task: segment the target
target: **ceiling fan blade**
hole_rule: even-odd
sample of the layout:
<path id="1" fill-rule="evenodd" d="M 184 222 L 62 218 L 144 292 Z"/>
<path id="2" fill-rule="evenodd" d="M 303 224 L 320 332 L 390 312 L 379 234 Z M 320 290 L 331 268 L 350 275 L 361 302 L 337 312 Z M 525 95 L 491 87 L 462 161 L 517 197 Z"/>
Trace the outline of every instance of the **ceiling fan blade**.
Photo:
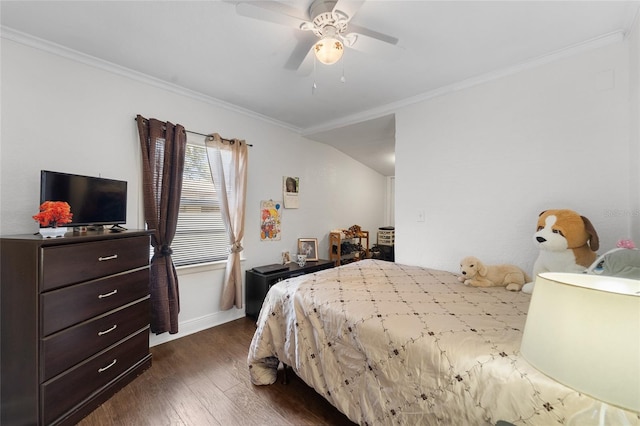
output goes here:
<path id="1" fill-rule="evenodd" d="M 365 1 L 366 0 L 338 0 L 333 9 L 334 14 L 337 11 L 341 12 L 347 16 L 350 21 L 355 15 Z"/>
<path id="2" fill-rule="evenodd" d="M 297 70 L 297 75 L 302 76 L 307 76 L 312 73 L 314 64 L 315 56 L 313 52 L 313 45 L 311 45 L 299 66 Z"/>
<path id="3" fill-rule="evenodd" d="M 355 41 L 352 45 L 344 44 L 349 48 L 367 54 L 372 54 L 379 57 L 385 57 L 388 59 L 395 58 L 404 51 L 401 47 L 391 43 L 389 43 L 378 38 L 371 37 L 367 35 L 351 33 L 346 35 L 348 37 L 356 36 Z"/>
<path id="4" fill-rule="evenodd" d="M 256 1 L 247 1 L 245 2 L 239 2 L 236 6 L 236 11 L 239 15 L 247 17 L 270 22 L 299 29 L 311 23 L 305 18 L 303 18 L 304 12 L 286 5 L 278 2 Z"/>
<path id="5" fill-rule="evenodd" d="M 296 32 L 297 43 L 296 46 L 285 64 L 285 69 L 292 70 L 299 70 L 312 47 L 318 39 L 312 32 Z"/>
<path id="6" fill-rule="evenodd" d="M 398 38 L 394 37 L 356 25 L 349 23 L 346 33 L 354 33 L 360 36 L 364 36 L 375 39 L 388 44 L 395 45 L 399 42 Z M 346 37 L 349 35 L 347 34 L 344 36 Z M 350 47 L 355 47 L 355 45 Z M 357 41 L 355 44 L 357 45 Z"/>

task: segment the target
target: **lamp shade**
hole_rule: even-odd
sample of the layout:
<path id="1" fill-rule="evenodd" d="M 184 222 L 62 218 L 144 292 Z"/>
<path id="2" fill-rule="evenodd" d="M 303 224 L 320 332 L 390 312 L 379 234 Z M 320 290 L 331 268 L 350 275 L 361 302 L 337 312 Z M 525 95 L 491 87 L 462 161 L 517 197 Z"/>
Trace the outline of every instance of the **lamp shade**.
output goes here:
<path id="1" fill-rule="evenodd" d="M 640 281 L 607 276 L 565 273 L 544 273 L 537 276 L 530 304 L 520 352 L 528 362 L 548 376 L 565 385 L 606 403 L 635 412 L 640 412 Z"/>

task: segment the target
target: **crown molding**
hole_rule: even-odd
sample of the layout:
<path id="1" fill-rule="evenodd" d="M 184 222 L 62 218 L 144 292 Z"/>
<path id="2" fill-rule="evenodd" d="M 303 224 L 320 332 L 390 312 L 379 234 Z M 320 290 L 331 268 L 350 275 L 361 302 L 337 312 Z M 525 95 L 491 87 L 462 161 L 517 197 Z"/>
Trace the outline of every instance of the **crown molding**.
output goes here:
<path id="1" fill-rule="evenodd" d="M 497 70 L 467 79 L 392 103 L 327 122 L 320 125 L 303 129 L 301 134 L 306 137 L 317 133 L 331 130 L 394 113 L 401 108 L 432 99 L 440 96 L 476 86 L 549 63 L 587 51 L 611 44 L 623 41 L 625 35 L 623 31 L 617 31 L 555 51 L 509 67 Z"/>
<path id="2" fill-rule="evenodd" d="M 625 15 L 627 19 L 623 25 L 625 38 L 628 38 L 631 33 L 633 33 L 634 28 L 636 24 L 640 18 L 640 1 L 636 0 L 635 2 L 627 4 L 628 11 L 629 12 Z"/>
<path id="3" fill-rule="evenodd" d="M 241 114 L 288 130 L 303 136 L 309 136 L 317 133 L 331 130 L 394 113 L 399 109 L 447 94 L 469 88 L 495 80 L 590 50 L 614 43 L 623 41 L 625 37 L 625 31 L 621 30 L 600 36 L 512 66 L 480 75 L 392 103 L 326 122 L 322 124 L 305 128 L 296 127 L 255 112 L 201 93 L 183 87 L 100 59 L 74 50 L 58 44 L 26 34 L 8 27 L 0 26 L 0 37 L 113 73 L 162 89 Z M 637 18 L 637 14 L 630 20 L 631 24 Z"/>
<path id="4" fill-rule="evenodd" d="M 115 74 L 190 98 L 218 107 L 226 109 L 291 131 L 297 134 L 301 133 L 302 129 L 241 107 L 169 82 L 115 64 L 43 39 L 21 32 L 5 26 L 0 26 L 0 37 L 9 40 L 59 56 L 69 59 Z"/>

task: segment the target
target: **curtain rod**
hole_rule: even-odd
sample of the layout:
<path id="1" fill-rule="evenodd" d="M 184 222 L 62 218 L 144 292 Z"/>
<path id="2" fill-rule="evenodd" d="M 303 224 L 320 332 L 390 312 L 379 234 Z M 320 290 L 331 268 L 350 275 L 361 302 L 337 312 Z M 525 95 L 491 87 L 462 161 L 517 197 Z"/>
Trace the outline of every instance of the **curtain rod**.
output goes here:
<path id="1" fill-rule="evenodd" d="M 205 134 L 198 132 L 193 131 L 185 129 L 185 132 L 194 134 L 206 137 L 208 137 L 213 136 L 210 134 Z M 235 143 L 234 140 L 226 139 L 221 137 L 222 141 L 227 142 L 231 144 Z M 253 145 L 245 142 L 248 147 L 253 147 Z M 137 121 L 137 118 L 134 117 L 134 121 Z"/>
<path id="2" fill-rule="evenodd" d="M 198 132 L 192 131 L 185 129 L 185 133 L 186 132 L 202 136 L 206 137 L 210 137 L 213 135 L 209 134 L 205 134 Z M 225 142 L 229 142 L 228 143 L 232 144 L 236 141 L 232 140 L 223 138 L 220 138 Z M 253 145 L 245 142 L 245 143 L 248 147 L 252 147 Z"/>

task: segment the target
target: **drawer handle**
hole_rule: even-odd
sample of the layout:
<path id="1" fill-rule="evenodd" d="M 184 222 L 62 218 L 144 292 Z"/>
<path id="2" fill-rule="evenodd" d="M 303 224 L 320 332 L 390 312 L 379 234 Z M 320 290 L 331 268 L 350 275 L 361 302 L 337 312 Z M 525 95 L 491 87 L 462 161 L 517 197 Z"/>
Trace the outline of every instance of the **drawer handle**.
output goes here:
<path id="1" fill-rule="evenodd" d="M 108 293 L 98 295 L 98 298 L 104 298 L 109 297 L 118 293 L 117 289 L 114 290 Z"/>
<path id="2" fill-rule="evenodd" d="M 99 256 L 98 261 L 104 261 L 113 260 L 118 258 L 118 256 L 117 254 L 113 254 L 115 255 L 100 257 Z"/>
<path id="3" fill-rule="evenodd" d="M 98 371 L 100 373 L 105 371 L 112 367 L 112 366 L 116 364 L 117 360 L 118 359 L 114 359 L 110 364 L 102 368 L 99 368 Z"/>
<path id="4" fill-rule="evenodd" d="M 99 335 L 97 336 L 101 336 L 109 333 L 117 328 L 117 325 L 113 325 L 112 327 L 108 329 L 103 331 L 99 331 L 97 334 Z"/>

